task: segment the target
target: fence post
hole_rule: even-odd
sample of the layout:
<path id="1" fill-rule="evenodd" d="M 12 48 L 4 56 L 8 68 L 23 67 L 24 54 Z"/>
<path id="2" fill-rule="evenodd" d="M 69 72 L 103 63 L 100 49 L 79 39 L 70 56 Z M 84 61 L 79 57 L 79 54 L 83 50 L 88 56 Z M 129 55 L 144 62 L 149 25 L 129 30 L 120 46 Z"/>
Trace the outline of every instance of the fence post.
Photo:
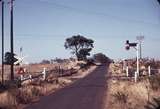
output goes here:
<path id="1" fill-rule="evenodd" d="M 42 71 L 43 76 L 43 80 L 46 80 L 46 68 L 43 68 L 43 73 Z"/>
<path id="2" fill-rule="evenodd" d="M 32 75 L 29 75 L 30 81 L 31 83 L 32 81 Z"/>
<path id="3" fill-rule="evenodd" d="M 148 70 L 149 78 L 151 75 L 151 68 L 152 67 L 148 66 Z"/>
<path id="4" fill-rule="evenodd" d="M 129 74 L 129 70 L 127 65 L 126 70 L 126 75 L 128 78 Z"/>
<path id="5" fill-rule="evenodd" d="M 135 82 L 137 82 L 137 72 L 135 72 Z"/>
<path id="6" fill-rule="evenodd" d="M 20 75 L 20 80 L 23 81 L 23 75 Z"/>

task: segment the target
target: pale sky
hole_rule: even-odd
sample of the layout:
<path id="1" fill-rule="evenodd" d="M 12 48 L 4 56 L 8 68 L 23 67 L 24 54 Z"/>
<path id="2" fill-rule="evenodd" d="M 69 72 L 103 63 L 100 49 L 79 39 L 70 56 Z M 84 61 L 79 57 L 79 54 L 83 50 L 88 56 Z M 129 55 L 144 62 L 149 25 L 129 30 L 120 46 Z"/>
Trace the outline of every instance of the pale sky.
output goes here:
<path id="1" fill-rule="evenodd" d="M 125 40 L 129 39 L 132 43 L 136 41 L 136 36 L 143 35 L 145 38 L 143 42 L 143 57 L 150 57 L 160 59 L 160 7 L 156 0 L 15 0 L 14 5 L 14 43 L 15 53 L 19 55 L 19 49 L 22 45 L 24 54 L 28 56 L 26 60 L 30 62 L 38 62 L 44 59 L 49 59 L 57 57 L 63 58 L 67 58 L 72 55 L 69 50 L 65 50 L 64 45 L 65 39 L 74 35 L 79 34 L 92 39 L 95 41 L 94 48 L 92 54 L 96 53 L 101 52 L 114 59 L 120 59 L 131 58 L 135 57 L 135 50 L 126 51 L 124 48 L 125 44 Z M 9 17 L 9 6 L 6 0 L 5 9 L 5 51 L 8 51 L 10 49 L 9 36 Z"/>

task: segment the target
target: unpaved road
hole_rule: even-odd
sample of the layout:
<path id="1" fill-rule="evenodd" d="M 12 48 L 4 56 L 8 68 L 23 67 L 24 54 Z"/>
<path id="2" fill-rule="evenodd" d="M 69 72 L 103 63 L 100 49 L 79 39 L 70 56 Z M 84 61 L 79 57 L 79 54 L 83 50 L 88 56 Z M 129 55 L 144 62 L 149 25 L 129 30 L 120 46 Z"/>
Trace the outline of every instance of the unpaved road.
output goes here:
<path id="1" fill-rule="evenodd" d="M 47 96 L 41 98 L 39 102 L 32 104 L 25 108 L 26 109 L 103 109 L 104 99 L 105 95 L 106 97 L 107 83 L 107 79 L 106 75 L 108 71 L 106 70 L 108 70 L 106 65 L 105 65 L 97 67 L 92 73 L 91 73 L 84 78 L 77 81 L 71 85 L 64 88 L 54 93 Z"/>

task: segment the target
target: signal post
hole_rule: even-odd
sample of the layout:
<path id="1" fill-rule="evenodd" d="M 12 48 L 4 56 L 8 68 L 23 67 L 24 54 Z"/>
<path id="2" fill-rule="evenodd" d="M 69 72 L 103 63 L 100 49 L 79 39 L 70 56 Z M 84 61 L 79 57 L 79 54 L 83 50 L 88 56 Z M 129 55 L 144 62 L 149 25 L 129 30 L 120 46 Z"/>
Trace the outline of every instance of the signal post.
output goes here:
<path id="1" fill-rule="evenodd" d="M 127 40 L 125 45 L 127 46 L 125 46 L 126 50 L 130 50 L 128 49 L 133 48 L 136 50 L 136 54 L 137 58 L 136 61 L 137 59 L 137 69 L 135 73 L 135 82 L 137 82 L 137 78 L 139 75 L 139 43 L 130 43 L 129 40 Z"/>

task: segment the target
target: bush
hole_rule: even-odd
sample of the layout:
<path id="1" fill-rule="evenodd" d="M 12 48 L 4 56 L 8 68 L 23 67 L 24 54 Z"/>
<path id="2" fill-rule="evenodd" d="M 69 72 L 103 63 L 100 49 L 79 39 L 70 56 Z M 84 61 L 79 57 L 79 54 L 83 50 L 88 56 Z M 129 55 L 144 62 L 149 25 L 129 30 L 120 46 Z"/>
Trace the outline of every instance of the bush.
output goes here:
<path id="1" fill-rule="evenodd" d="M 79 68 L 82 69 L 86 67 L 86 63 L 77 63 L 77 66 L 81 67 Z"/>
<path id="2" fill-rule="evenodd" d="M 113 96 L 114 97 L 116 102 L 126 104 L 128 99 L 128 94 L 127 94 L 123 92 L 117 91 L 119 92 L 114 93 Z"/>
<path id="3" fill-rule="evenodd" d="M 42 96 L 43 95 L 40 90 L 41 89 L 39 89 L 35 87 L 34 87 L 32 88 L 31 89 L 32 95 L 38 97 L 38 96 Z"/>
<path id="4" fill-rule="evenodd" d="M 144 105 L 145 109 L 160 109 L 160 98 L 153 98 L 153 101 L 152 102 L 148 102 L 148 103 L 145 107 Z"/>
<path id="5" fill-rule="evenodd" d="M 17 79 L 18 80 L 10 81 L 6 81 L 4 86 L 3 87 L 4 90 L 12 89 L 16 89 L 21 87 L 21 81 Z"/>
<path id="6" fill-rule="evenodd" d="M 101 53 L 97 53 L 96 55 L 95 53 L 93 57 L 96 62 L 105 63 L 111 63 L 111 59 L 106 56 L 105 54 Z"/>
<path id="7" fill-rule="evenodd" d="M 17 102 L 15 97 L 7 91 L 3 93 L 0 98 L 1 98 L 0 103 L 0 109 L 17 109 Z"/>
<path id="8" fill-rule="evenodd" d="M 32 99 L 32 95 L 30 94 L 25 90 L 18 90 L 15 96 L 16 96 L 16 98 L 17 102 L 22 104 L 26 104 L 30 103 Z"/>
<path id="9" fill-rule="evenodd" d="M 149 76 L 149 81 L 152 89 L 156 91 L 159 89 L 160 89 L 160 75 L 154 75 L 150 77 Z"/>

